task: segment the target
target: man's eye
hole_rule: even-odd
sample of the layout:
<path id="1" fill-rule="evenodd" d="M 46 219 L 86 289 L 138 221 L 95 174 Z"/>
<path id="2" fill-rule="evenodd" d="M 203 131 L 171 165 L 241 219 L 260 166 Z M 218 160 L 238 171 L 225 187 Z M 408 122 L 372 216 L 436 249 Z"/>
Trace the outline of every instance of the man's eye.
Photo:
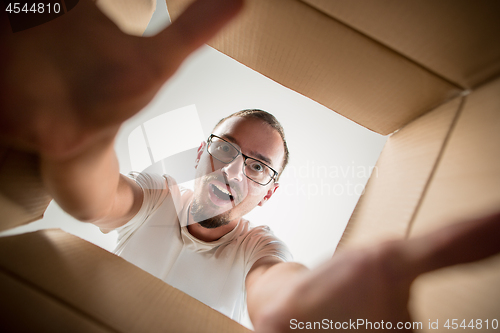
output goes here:
<path id="1" fill-rule="evenodd" d="M 260 172 L 264 171 L 264 166 L 262 164 L 258 163 L 253 163 L 251 166 L 254 171 Z"/>
<path id="2" fill-rule="evenodd" d="M 230 149 L 229 145 L 225 144 L 223 144 L 219 146 L 219 150 L 221 150 L 226 153 L 227 153 L 231 150 Z"/>

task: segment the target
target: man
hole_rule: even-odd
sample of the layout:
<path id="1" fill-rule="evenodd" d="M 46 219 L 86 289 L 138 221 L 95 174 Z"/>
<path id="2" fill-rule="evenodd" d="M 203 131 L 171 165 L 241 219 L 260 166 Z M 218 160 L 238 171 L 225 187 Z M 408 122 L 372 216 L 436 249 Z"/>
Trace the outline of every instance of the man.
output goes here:
<path id="1" fill-rule="evenodd" d="M 223 119 L 214 129 L 207 142 L 203 142 L 199 148 L 196 160 L 196 175 L 194 192 L 178 188 L 173 178 L 148 174 L 137 174 L 134 178 L 143 191 L 142 203 L 139 211 L 133 211 L 134 217 L 123 226 L 118 228 L 118 245 L 114 252 L 159 278 L 239 322 L 244 312 L 246 304 L 245 281 L 249 281 L 246 288 L 251 288 L 250 281 L 259 274 L 259 267 L 263 264 L 281 263 L 290 259 L 290 255 L 284 244 L 274 237 L 265 226 L 254 228 L 242 217 L 258 205 L 262 205 L 271 198 L 278 187 L 277 181 L 288 160 L 288 151 L 282 127 L 271 114 L 260 110 L 243 110 Z M 107 225 L 106 218 L 93 222 L 98 225 Z"/>
<path id="2" fill-rule="evenodd" d="M 39 175 L 46 189 L 65 210 L 75 217 L 98 224 L 103 229 L 113 229 L 125 225 L 140 211 L 145 194 L 132 179 L 119 175 L 113 142 L 120 124 L 147 104 L 165 80 L 172 75 L 185 57 L 216 33 L 241 7 L 241 1 L 219 0 L 200 0 L 187 9 L 171 26 L 155 37 L 144 39 L 124 35 L 101 14 L 90 1 L 82 1 L 70 12 L 55 20 L 17 35 L 11 34 L 3 14 L 0 28 L 3 51 L 0 72 L 0 139 L 3 146 L 39 159 Z M 292 330 L 290 321 L 320 321 L 324 318 L 340 322 L 364 318 L 370 321 L 410 321 L 407 306 L 410 285 L 418 275 L 444 266 L 477 260 L 500 252 L 500 219 L 498 215 L 455 225 L 426 236 L 410 240 L 385 243 L 369 248 L 337 255 L 313 271 L 308 271 L 300 264 L 282 261 L 275 256 L 264 256 L 253 264 L 245 279 L 248 309 L 257 332 L 283 332 Z M 247 184 L 247 196 L 215 224 L 225 224 L 211 230 L 195 224 L 188 231 L 209 242 L 228 233 L 240 215 L 255 205 L 268 200 L 275 189 L 273 181 L 261 188 L 242 178 Z M 235 137 L 232 131 L 239 126 L 238 117 L 224 121 L 214 134 L 240 149 L 240 153 L 263 162 L 265 157 L 271 161 L 267 165 L 276 171 L 283 167 L 280 163 L 281 145 L 272 145 L 274 151 L 266 151 L 264 146 L 253 147 L 253 142 L 260 139 L 252 134 L 252 140 Z M 240 170 L 243 156 L 226 166 L 207 167 L 211 159 L 206 144 L 198 164 L 199 171 L 218 170 L 232 178 L 235 170 Z M 213 213 L 219 213 L 239 199 L 239 192 L 228 192 L 230 199 L 213 200 Z M 200 204 L 211 204 L 202 194 L 206 189 L 216 191 L 209 181 L 198 185 Z M 269 135 L 278 138 L 271 129 Z M 216 186 L 223 193 L 225 188 Z"/>

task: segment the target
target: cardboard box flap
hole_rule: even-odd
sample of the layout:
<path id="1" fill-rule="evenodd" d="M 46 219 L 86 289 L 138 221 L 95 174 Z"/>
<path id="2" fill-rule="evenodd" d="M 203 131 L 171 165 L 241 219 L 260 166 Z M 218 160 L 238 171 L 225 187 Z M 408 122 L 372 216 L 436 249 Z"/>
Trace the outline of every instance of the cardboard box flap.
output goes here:
<path id="1" fill-rule="evenodd" d="M 430 185 L 423 198 L 422 204 L 411 229 L 411 236 L 416 236 L 460 220 L 484 215 L 499 210 L 500 204 L 500 78 L 477 89 L 467 96 L 461 113 Z M 449 318 L 462 318 L 468 321 L 481 318 L 485 320 L 500 319 L 500 254 L 487 260 L 470 265 L 460 266 L 431 273 L 419 279 L 413 291 L 417 297 L 411 302 L 419 319 L 435 318 L 444 323 Z M 483 326 L 486 331 L 495 331 L 490 326 L 488 330 Z"/>
<path id="2" fill-rule="evenodd" d="M 500 34 L 500 2 L 496 0 L 467 0 L 463 1 L 445 0 L 436 1 L 430 0 L 381 0 L 377 1 L 365 0 L 352 1 L 348 0 L 301 0 L 334 18 L 354 28 L 427 68 L 450 81 L 466 88 L 475 87 L 500 73 L 500 44 L 497 39 Z"/>
<path id="3" fill-rule="evenodd" d="M 7 148 L 0 148 L 0 231 L 22 225 L 41 218 L 52 198 L 45 189 L 40 176 L 40 170 L 38 170 L 38 157 L 33 154 L 26 153 Z"/>
<path id="4" fill-rule="evenodd" d="M 47 230 L 16 236 L 0 238 L 0 265 L 4 280 L 9 283 L 0 284 L 3 296 L 7 292 L 7 288 L 14 285 L 19 290 L 26 289 L 18 297 L 28 296 L 27 304 L 36 299 L 39 304 L 49 304 L 57 312 L 46 311 L 50 316 L 54 330 L 58 330 L 58 314 L 65 311 L 65 326 L 80 327 L 82 320 L 88 322 L 87 326 L 115 332 L 171 332 L 175 333 L 190 332 L 249 332 L 246 328 L 184 293 L 170 286 L 119 257 L 83 240 L 59 230 Z M 26 321 L 26 310 L 14 312 L 13 317 L 3 321 L 1 325 L 14 325 L 19 321 Z M 30 313 L 29 318 L 35 320 L 31 323 L 21 323 L 29 326 L 35 331 L 42 323 L 36 321 L 39 316 L 35 313 Z M 32 305 L 33 311 L 38 311 L 37 306 Z M 62 307 L 72 311 L 61 310 Z"/>
<path id="5" fill-rule="evenodd" d="M 302 2 L 286 0 L 271 0 L 267 1 L 247 1 L 244 12 L 208 44 L 240 62 L 283 85 L 296 91 L 320 103 L 367 128 L 382 134 L 390 134 L 416 118 L 459 93 L 460 89 L 376 41 Z M 167 5 L 171 16 L 174 20 L 190 1 L 184 0 L 168 0 Z"/>
<path id="6" fill-rule="evenodd" d="M 481 215 L 496 211 L 500 208 L 500 78 L 479 88 L 467 96 L 459 119 L 448 144 L 430 187 L 425 196 L 412 230 L 412 234 L 419 234 L 426 231 L 454 220 Z"/>
<path id="7" fill-rule="evenodd" d="M 459 97 L 426 114 L 389 137 L 366 187 L 351 217 L 338 246 L 338 250 L 375 243 L 389 239 L 404 239 L 407 235 L 411 223 L 419 206 L 421 198 L 429 183 L 452 127 L 457 118 L 461 104 L 463 98 Z"/>
<path id="8" fill-rule="evenodd" d="M 126 33 L 133 35 L 142 36 L 147 27 L 156 8 L 156 0 L 100 0 L 95 3 L 120 29 Z"/>
<path id="9" fill-rule="evenodd" d="M 65 303 L 47 296 L 44 292 L 33 288 L 28 288 L 24 283 L 7 273 L 0 271 L 0 287 L 2 298 L 0 305 L 0 329 L 5 332 L 63 332 L 80 333 L 97 332 L 101 333 L 108 332 L 117 332 L 85 316 L 71 307 L 67 307 Z"/>

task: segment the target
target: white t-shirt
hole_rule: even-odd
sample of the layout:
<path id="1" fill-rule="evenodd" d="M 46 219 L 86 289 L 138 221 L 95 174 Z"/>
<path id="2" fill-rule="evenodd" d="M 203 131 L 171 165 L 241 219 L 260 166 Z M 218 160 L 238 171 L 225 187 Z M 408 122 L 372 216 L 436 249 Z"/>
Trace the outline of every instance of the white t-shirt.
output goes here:
<path id="1" fill-rule="evenodd" d="M 118 229 L 118 243 L 114 252 L 123 258 L 162 280 L 235 320 L 239 322 L 246 309 L 246 301 L 245 278 L 254 263 L 262 257 L 273 256 L 285 261 L 291 260 L 291 255 L 285 244 L 275 237 L 267 226 L 252 227 L 247 220 L 241 219 L 233 230 L 216 241 L 204 242 L 191 235 L 187 229 L 188 211 L 193 196 L 192 191 L 181 187 L 170 177 L 150 174 L 134 174 L 134 178 L 144 192 L 144 200 L 139 212 L 126 224 Z"/>

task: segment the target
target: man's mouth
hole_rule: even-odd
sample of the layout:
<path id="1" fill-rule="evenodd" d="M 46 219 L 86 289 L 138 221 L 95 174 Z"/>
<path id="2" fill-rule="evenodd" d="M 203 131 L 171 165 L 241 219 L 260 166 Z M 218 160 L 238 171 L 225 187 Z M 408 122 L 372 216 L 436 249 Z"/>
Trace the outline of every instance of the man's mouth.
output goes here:
<path id="1" fill-rule="evenodd" d="M 210 183 L 209 186 L 209 196 L 211 200 L 215 205 L 220 206 L 226 206 L 230 201 L 234 207 L 234 198 L 230 191 L 229 192 L 228 186 L 218 183 Z"/>

